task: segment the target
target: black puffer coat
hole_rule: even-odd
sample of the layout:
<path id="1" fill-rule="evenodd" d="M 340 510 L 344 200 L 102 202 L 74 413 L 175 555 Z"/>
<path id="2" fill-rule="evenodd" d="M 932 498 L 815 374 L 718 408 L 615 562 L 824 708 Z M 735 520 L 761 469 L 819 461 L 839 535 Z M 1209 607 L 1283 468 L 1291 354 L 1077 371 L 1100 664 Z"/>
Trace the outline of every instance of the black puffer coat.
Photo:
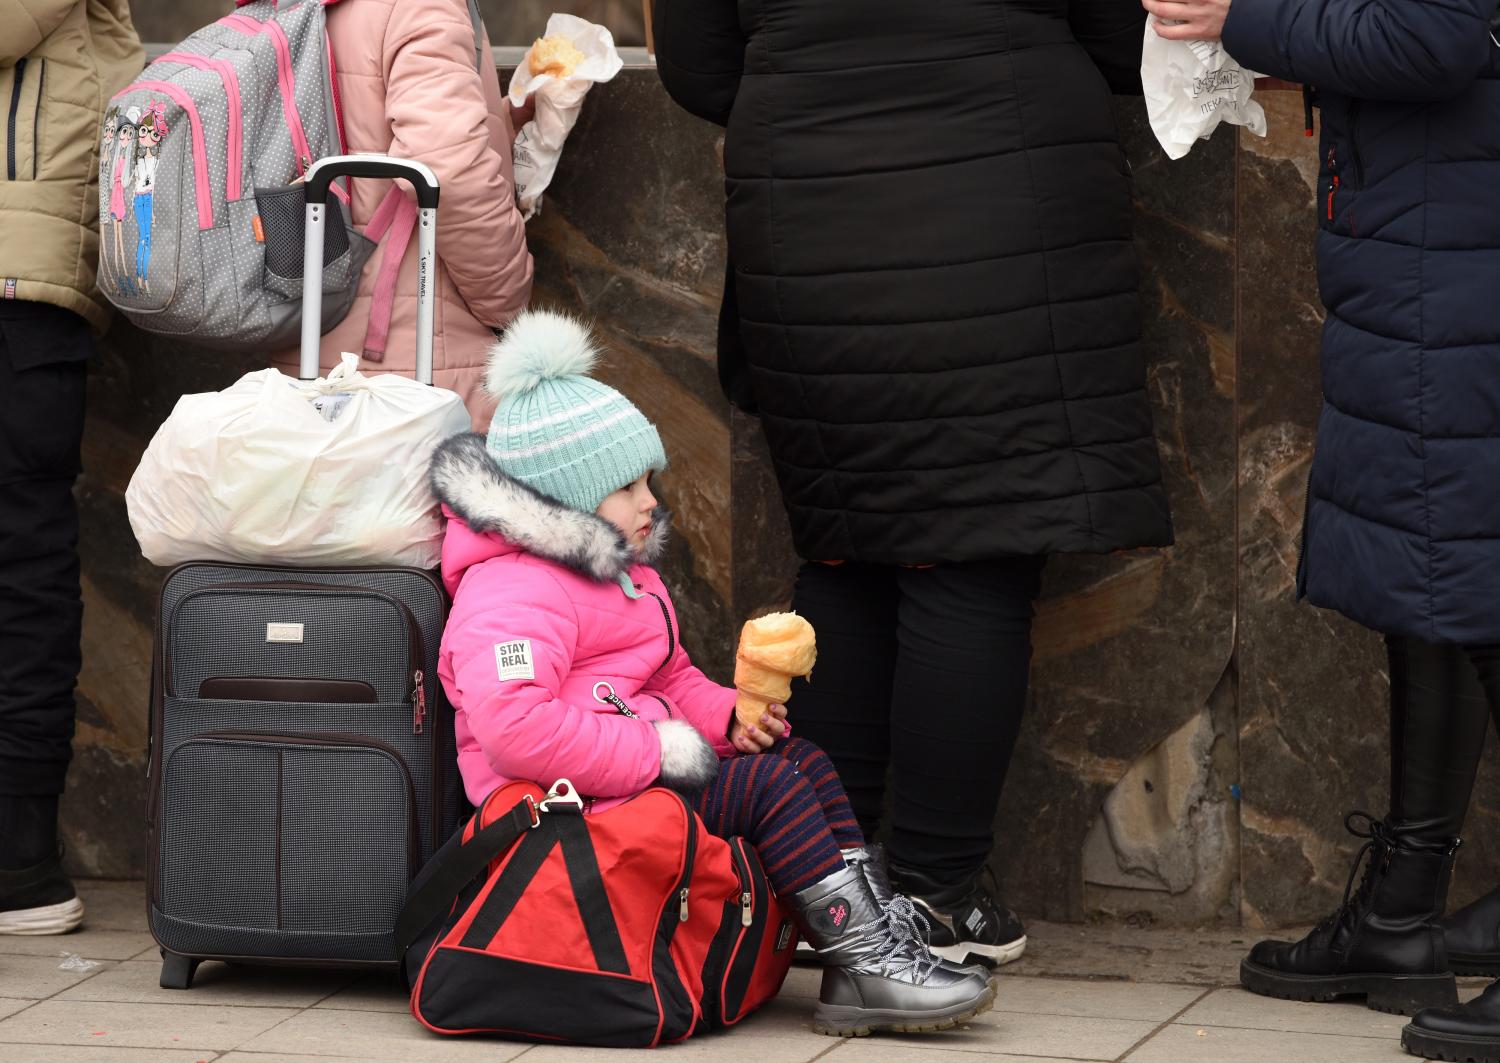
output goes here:
<path id="1" fill-rule="evenodd" d="M 1110 105 L 1110 87 L 1137 92 L 1143 14 L 1133 0 L 656 0 L 655 27 L 660 74 L 671 95 L 692 113 L 726 125 L 727 225 L 737 304 L 725 332 L 742 343 L 750 392 L 762 418 L 799 552 L 806 558 L 915 563 L 982 560 L 1005 555 L 1103 551 L 1169 543 L 1171 534 L 1145 386 L 1129 183 Z"/>

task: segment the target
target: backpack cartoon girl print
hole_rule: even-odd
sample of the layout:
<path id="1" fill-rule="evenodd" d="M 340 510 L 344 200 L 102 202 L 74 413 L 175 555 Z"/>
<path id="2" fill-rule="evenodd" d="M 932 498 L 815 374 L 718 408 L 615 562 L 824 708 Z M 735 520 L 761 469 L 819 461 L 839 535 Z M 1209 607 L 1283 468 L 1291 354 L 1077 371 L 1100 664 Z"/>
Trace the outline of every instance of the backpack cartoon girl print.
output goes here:
<path id="1" fill-rule="evenodd" d="M 134 211 L 137 227 L 137 243 L 135 269 L 136 282 L 146 293 L 150 291 L 148 277 L 152 242 L 153 199 L 160 144 L 168 131 L 165 116 L 165 104 L 161 101 L 151 101 L 139 121 L 134 166 Z"/>
<path id="2" fill-rule="evenodd" d="M 109 211 L 111 165 L 120 112 L 118 106 L 112 106 L 106 113 L 103 121 L 99 154 L 100 170 L 98 184 L 98 220 L 100 228 L 100 258 L 98 274 L 98 282 L 102 289 L 108 281 L 110 235 L 114 223 Z"/>
<path id="3" fill-rule="evenodd" d="M 101 284 L 109 264 L 111 239 L 114 252 L 114 283 L 117 288 L 133 292 L 134 286 L 127 270 L 124 248 L 124 225 L 130 209 L 124 188 L 130 183 L 129 171 L 140 112 L 135 106 L 122 111 L 112 107 L 104 122 L 104 143 L 101 147 L 101 157 L 104 161 L 100 174 Z"/>

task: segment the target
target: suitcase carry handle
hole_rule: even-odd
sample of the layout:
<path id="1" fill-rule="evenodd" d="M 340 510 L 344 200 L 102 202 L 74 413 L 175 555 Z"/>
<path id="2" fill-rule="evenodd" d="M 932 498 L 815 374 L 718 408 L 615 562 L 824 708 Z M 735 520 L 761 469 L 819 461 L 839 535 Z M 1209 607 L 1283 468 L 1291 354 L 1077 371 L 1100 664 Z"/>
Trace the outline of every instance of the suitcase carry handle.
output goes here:
<path id="1" fill-rule="evenodd" d="M 345 176 L 407 179 L 416 191 L 418 207 L 418 301 L 416 329 L 416 379 L 424 384 L 432 385 L 432 367 L 435 289 L 434 283 L 436 210 L 439 197 L 439 180 L 430 168 L 419 162 L 376 154 L 332 156 L 317 160 L 305 173 L 305 234 L 299 379 L 310 382 L 318 377 L 321 325 L 324 219 L 330 187 L 335 178 Z"/>

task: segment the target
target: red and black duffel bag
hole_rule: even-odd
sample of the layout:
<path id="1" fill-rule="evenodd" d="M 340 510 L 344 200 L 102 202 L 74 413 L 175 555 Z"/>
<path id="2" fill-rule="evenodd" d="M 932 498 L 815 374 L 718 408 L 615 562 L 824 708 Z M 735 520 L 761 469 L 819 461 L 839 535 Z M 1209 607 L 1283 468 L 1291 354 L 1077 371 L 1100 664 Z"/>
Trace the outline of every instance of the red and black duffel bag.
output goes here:
<path id="1" fill-rule="evenodd" d="M 606 811 L 588 815 L 565 779 L 548 796 L 531 783 L 511 783 L 493 792 L 469 823 L 437 853 L 414 882 L 395 931 L 415 1017 L 432 1031 L 447 1034 L 495 1033 L 528 1040 L 639 1048 L 683 1039 L 698 1031 L 732 1025 L 778 992 L 794 956 L 796 935 L 788 912 L 774 895 L 755 852 L 743 838 L 722 839 L 710 834 L 682 796 L 656 787 Z"/>

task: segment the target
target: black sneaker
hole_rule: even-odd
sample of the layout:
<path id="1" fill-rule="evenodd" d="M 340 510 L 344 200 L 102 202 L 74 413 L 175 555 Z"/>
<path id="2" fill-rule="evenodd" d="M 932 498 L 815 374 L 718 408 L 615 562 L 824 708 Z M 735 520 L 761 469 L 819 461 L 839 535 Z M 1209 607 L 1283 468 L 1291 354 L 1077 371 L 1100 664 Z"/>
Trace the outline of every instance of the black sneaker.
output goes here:
<path id="1" fill-rule="evenodd" d="M 933 954 L 961 964 L 977 959 L 993 965 L 1007 964 L 1021 958 L 1028 942 L 1023 927 L 1016 915 L 996 900 L 993 874 L 987 867 L 968 881 L 957 886 L 943 887 L 923 874 L 893 867 L 891 872 L 898 889 L 909 896 L 916 907 L 930 922 L 930 948 Z"/>
<path id="2" fill-rule="evenodd" d="M 67 933 L 80 926 L 84 915 L 84 906 L 62 868 L 60 854 L 32 867 L 16 871 L 0 870 L 0 934 L 23 935 L 46 935 Z"/>

